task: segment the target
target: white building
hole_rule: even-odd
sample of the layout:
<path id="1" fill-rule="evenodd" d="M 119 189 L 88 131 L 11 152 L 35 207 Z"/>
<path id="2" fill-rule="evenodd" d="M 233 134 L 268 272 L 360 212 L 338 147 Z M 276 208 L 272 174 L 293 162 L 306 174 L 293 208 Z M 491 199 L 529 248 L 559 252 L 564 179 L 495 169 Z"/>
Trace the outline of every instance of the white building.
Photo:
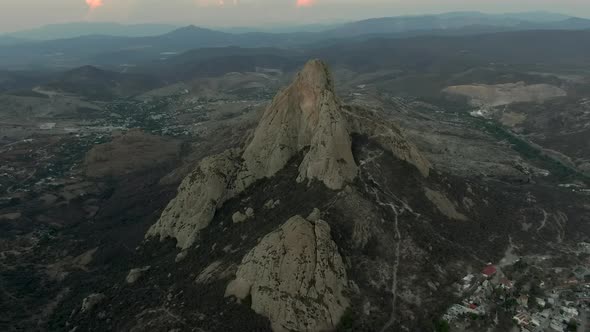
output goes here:
<path id="1" fill-rule="evenodd" d="M 579 313 L 577 309 L 573 308 L 565 307 L 561 307 L 561 310 L 564 314 L 565 315 L 571 318 L 576 317 L 580 314 Z"/>

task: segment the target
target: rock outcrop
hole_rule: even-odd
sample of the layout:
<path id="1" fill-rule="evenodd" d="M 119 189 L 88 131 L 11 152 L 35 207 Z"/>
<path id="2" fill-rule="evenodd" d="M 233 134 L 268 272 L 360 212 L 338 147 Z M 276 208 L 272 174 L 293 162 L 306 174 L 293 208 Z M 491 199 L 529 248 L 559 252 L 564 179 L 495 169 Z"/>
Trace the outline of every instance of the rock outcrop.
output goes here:
<path id="1" fill-rule="evenodd" d="M 336 245 L 331 238 L 329 225 L 324 221 L 318 219 L 315 223 L 300 216 L 294 216 L 275 231 L 265 236 L 243 259 L 236 274 L 236 279 L 230 282 L 226 289 L 226 296 L 234 296 L 242 301 L 251 295 L 251 308 L 256 312 L 269 318 L 274 331 L 312 331 L 333 330 L 349 305 L 349 301 L 343 293 L 348 282 L 344 265 Z M 317 217 L 319 212 L 313 212 L 312 216 Z"/>
<path id="2" fill-rule="evenodd" d="M 358 107 L 348 108 L 343 110 L 352 133 L 361 135 L 365 135 L 374 140 L 384 149 L 390 152 L 398 158 L 411 164 L 417 168 L 424 177 L 428 177 L 430 172 L 431 164 L 419 151 L 416 146 L 407 140 L 399 127 L 375 113 Z"/>
<path id="3" fill-rule="evenodd" d="M 257 180 L 271 177 L 281 170 L 296 156 L 304 154 L 296 181 L 301 182 L 316 180 L 321 182 L 329 189 L 340 190 L 357 177 L 358 169 L 352 151 L 352 133 L 369 136 L 397 157 L 414 165 L 425 176 L 429 175 L 430 164 L 411 143 L 405 139 L 400 129 L 369 111 L 344 107 L 335 95 L 332 78 L 326 64 L 318 60 L 309 61 L 291 85 L 277 95 L 264 113 L 249 143 L 242 152 L 231 150 L 203 160 L 198 168 L 181 183 L 178 195 L 167 207 L 158 222 L 150 228 L 146 236 L 158 236 L 162 239 L 167 237 L 176 238 L 178 247 L 188 248 L 195 242 L 200 231 L 209 225 L 216 211 L 227 200 L 241 193 Z M 235 215 L 234 222 L 241 222 L 246 220 L 241 213 Z"/>
<path id="4" fill-rule="evenodd" d="M 289 87 L 277 95 L 263 116 L 251 142 L 246 149 L 243 156 L 245 169 L 238 178 L 242 182 L 241 186 L 247 186 L 251 182 L 264 177 L 271 177 L 284 167 L 289 160 L 309 146 L 309 150 L 300 166 L 298 181 L 316 179 L 323 182 L 330 189 L 341 189 L 345 182 L 353 180 L 357 173 L 357 167 L 352 156 L 350 135 L 347 124 L 340 110 L 341 106 L 335 95 L 331 76 L 326 65 L 318 60 L 313 60 L 308 63 Z"/>
<path id="5" fill-rule="evenodd" d="M 143 276 L 145 272 L 149 271 L 151 268 L 151 266 L 144 266 L 146 267 L 139 268 L 135 268 L 130 270 L 126 278 L 126 282 L 129 284 L 132 284 L 136 282 Z"/>
<path id="6" fill-rule="evenodd" d="M 243 213 L 240 211 L 237 212 L 232 215 L 232 219 L 233 223 L 241 223 L 246 221 L 249 219 L 254 217 L 254 210 L 251 208 L 247 208 L 245 212 Z"/>
<path id="7" fill-rule="evenodd" d="M 101 293 L 94 293 L 84 298 L 81 307 L 81 312 L 83 313 L 92 311 L 95 307 L 106 299 L 105 295 Z"/>
<path id="8" fill-rule="evenodd" d="M 158 236 L 162 239 L 169 237 L 176 239 L 178 248 L 189 248 L 197 238 L 199 231 L 208 226 L 218 208 L 224 203 L 227 198 L 228 187 L 236 173 L 239 162 L 236 150 L 228 150 L 221 154 L 204 159 L 200 164 L 198 168 L 185 178 L 178 189 L 178 195 L 168 204 L 157 223 L 148 230 L 147 236 Z"/>

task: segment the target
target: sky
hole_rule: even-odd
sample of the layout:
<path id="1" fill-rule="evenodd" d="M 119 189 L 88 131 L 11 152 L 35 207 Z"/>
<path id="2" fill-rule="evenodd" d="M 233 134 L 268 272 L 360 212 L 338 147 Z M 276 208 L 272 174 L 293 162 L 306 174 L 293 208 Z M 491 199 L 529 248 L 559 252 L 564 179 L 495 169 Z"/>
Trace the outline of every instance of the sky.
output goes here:
<path id="1" fill-rule="evenodd" d="M 549 11 L 578 16 L 590 17 L 590 0 L 0 0 L 0 32 L 14 31 L 54 23 L 89 21 L 102 21 L 126 23 L 170 23 L 178 25 L 192 24 L 201 26 L 212 27 L 290 25 L 340 22 L 373 17 L 425 14 L 455 11 L 510 12 L 533 11 Z"/>

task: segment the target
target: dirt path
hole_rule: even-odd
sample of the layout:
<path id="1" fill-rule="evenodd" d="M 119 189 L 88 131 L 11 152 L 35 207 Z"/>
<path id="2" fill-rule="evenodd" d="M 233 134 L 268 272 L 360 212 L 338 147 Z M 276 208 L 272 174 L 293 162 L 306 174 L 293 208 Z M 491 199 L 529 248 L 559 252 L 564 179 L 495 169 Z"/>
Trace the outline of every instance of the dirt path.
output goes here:
<path id="1" fill-rule="evenodd" d="M 392 211 L 394 218 L 393 222 L 395 246 L 394 260 L 391 273 L 391 311 L 389 319 L 380 330 L 382 332 L 388 331 L 396 321 L 396 313 L 398 281 L 398 274 L 401 258 L 401 247 L 402 235 L 399 226 L 399 218 L 403 213 L 408 212 L 413 213 L 412 209 L 404 202 L 399 199 L 391 192 L 382 189 L 367 170 L 365 166 L 370 163 L 372 163 L 377 159 L 382 156 L 382 153 L 378 154 L 372 154 L 370 153 L 368 157 L 360 162 L 361 176 L 365 191 L 373 196 L 377 204 Z"/>
<path id="2" fill-rule="evenodd" d="M 543 214 L 543 220 L 542 220 L 540 225 L 537 229 L 536 231 L 538 232 L 546 226 L 546 224 L 548 217 L 548 213 L 543 209 L 541 209 L 541 211 Z"/>
<path id="3" fill-rule="evenodd" d="M 392 294 L 391 307 L 391 312 L 390 317 L 386 324 L 382 327 L 381 332 L 387 331 L 394 323 L 396 319 L 395 314 L 397 299 L 398 276 L 398 272 L 400 263 L 401 239 L 401 233 L 399 229 L 399 215 L 397 207 L 392 203 L 383 203 L 378 200 L 379 205 L 384 206 L 390 207 L 394 214 L 394 222 L 395 242 L 396 240 L 395 249 L 395 257 L 394 264 L 392 268 L 392 281 L 391 290 Z"/>

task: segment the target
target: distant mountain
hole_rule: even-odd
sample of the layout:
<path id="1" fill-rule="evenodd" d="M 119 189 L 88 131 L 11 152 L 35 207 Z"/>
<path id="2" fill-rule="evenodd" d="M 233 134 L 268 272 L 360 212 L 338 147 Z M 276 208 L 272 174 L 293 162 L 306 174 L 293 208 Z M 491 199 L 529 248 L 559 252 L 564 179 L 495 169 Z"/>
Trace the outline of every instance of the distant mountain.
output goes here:
<path id="1" fill-rule="evenodd" d="M 590 20 L 565 16 L 557 14 L 539 13 L 495 14 L 488 14 L 476 12 L 457 12 L 437 15 L 411 16 L 377 18 L 353 22 L 325 32 L 333 37 L 344 36 L 353 36 L 377 34 L 397 34 L 413 32 L 422 32 L 422 34 L 451 30 L 463 30 L 467 32 L 469 27 L 476 26 L 482 26 L 499 30 L 548 29 L 587 29 L 590 25 Z"/>
<path id="2" fill-rule="evenodd" d="M 572 17 L 570 16 L 557 13 L 547 12 L 542 11 L 520 12 L 510 13 L 490 14 L 474 11 L 459 11 L 457 12 L 453 12 L 445 13 L 437 15 L 438 16 L 446 18 L 463 17 L 467 16 L 474 17 L 479 17 L 488 18 L 492 17 L 502 19 L 509 19 L 519 21 L 524 21 L 541 23 L 544 22 L 552 22 L 565 20 Z"/>
<path id="3" fill-rule="evenodd" d="M 576 30 L 583 30 L 590 29 L 590 19 L 578 18 L 573 17 L 565 20 L 553 22 L 546 23 L 541 25 L 537 25 L 537 27 L 547 29 L 553 29 Z"/>
<path id="4" fill-rule="evenodd" d="M 241 33 L 256 32 L 279 33 L 286 33 L 309 32 L 320 32 L 337 28 L 346 22 L 341 23 L 323 24 L 307 24 L 303 25 L 283 26 L 282 25 L 242 27 L 218 28 L 217 30 L 230 33 Z"/>
<path id="5" fill-rule="evenodd" d="M 306 54 L 302 51 L 273 48 L 256 48 L 224 47 L 222 48 L 209 48 L 193 50 L 160 61 L 147 64 L 133 69 L 133 72 L 145 72 L 169 81 L 186 80 L 199 77 L 212 77 L 221 75 L 231 72 L 254 72 L 257 68 L 262 67 L 291 71 L 305 62 Z"/>
<path id="6" fill-rule="evenodd" d="M 9 36 L 1 36 L 0 34 L 0 46 L 1 46 L 13 45 L 27 42 L 29 41 L 17 38 L 16 38 Z"/>
<path id="7" fill-rule="evenodd" d="M 322 36 L 309 33 L 291 34 L 251 33 L 233 34 L 192 26 L 187 26 L 159 36 L 141 37 L 134 38 L 98 35 L 48 41 L 19 45 L 5 46 L 0 52 L 0 67 L 25 67 L 38 64 L 48 67 L 74 67 L 89 64 L 108 66 L 116 66 L 163 59 L 193 49 L 235 46 L 242 47 L 254 47 L 285 46 L 304 43 L 308 35 L 317 38 Z"/>
<path id="8" fill-rule="evenodd" d="M 406 71 L 429 72 L 439 73 L 456 71 L 491 63 L 511 65 L 541 64 L 552 65 L 568 64 L 585 66 L 590 65 L 590 31 L 548 30 L 534 30 L 530 31 L 514 31 L 467 36 L 444 37 L 440 36 L 422 36 L 411 38 L 376 38 L 351 42 L 350 40 L 308 50 L 308 56 L 327 59 L 334 65 L 339 65 L 356 70 L 374 71 L 382 69 L 402 69 Z"/>
<path id="9" fill-rule="evenodd" d="M 177 28 L 177 26 L 164 24 L 144 24 L 126 25 L 117 23 L 105 22 L 94 23 L 90 22 L 77 22 L 73 23 L 57 24 L 48 25 L 28 30 L 20 31 L 8 34 L 8 36 L 18 38 L 34 40 L 46 40 L 72 38 L 88 35 L 102 35 L 117 36 L 136 37 L 160 35 L 171 31 Z"/>
<path id="10" fill-rule="evenodd" d="M 158 80 L 146 75 L 119 73 L 105 70 L 92 66 L 84 66 L 63 73 L 55 80 L 45 85 L 46 88 L 79 95 L 93 99 L 108 99 L 137 94 L 150 90 L 159 86 Z"/>
<path id="11" fill-rule="evenodd" d="M 493 15 L 480 13 L 460 12 L 435 15 L 377 18 L 344 24 L 336 28 L 320 32 L 268 33 L 262 32 L 230 33 L 192 26 L 183 27 L 157 36 L 131 37 L 96 35 L 21 44 L 0 45 L 0 68 L 21 69 L 28 69 L 34 66 L 50 68 L 72 68 L 89 64 L 106 67 L 135 66 L 156 61 L 163 61 L 178 54 L 194 49 L 234 47 L 251 48 L 276 48 L 301 49 L 343 42 L 357 42 L 377 38 L 409 38 L 419 36 L 464 36 L 526 30 L 583 30 L 590 29 L 590 20 L 570 17 L 564 20 L 548 20 L 563 18 L 558 15 L 535 13 Z M 524 20 L 520 17 L 530 17 L 530 21 Z"/>
<path id="12" fill-rule="evenodd" d="M 0 70 L 0 92 L 13 91 L 25 90 L 29 90 L 41 83 L 49 81 L 53 79 L 56 74 L 51 72 L 38 71 L 34 70 L 28 71 L 18 71 Z"/>

